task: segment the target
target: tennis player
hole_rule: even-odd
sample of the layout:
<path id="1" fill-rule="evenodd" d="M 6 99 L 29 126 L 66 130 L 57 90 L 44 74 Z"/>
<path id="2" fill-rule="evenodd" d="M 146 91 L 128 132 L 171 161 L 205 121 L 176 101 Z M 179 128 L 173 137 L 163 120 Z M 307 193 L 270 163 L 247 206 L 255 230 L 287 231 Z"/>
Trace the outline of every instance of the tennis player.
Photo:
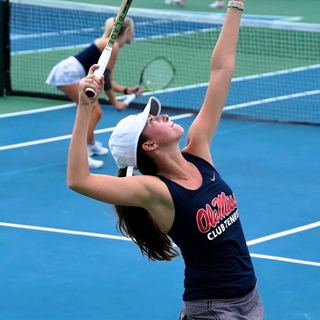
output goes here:
<path id="1" fill-rule="evenodd" d="M 76 55 L 67 58 L 54 66 L 46 81 L 47 84 L 55 86 L 64 93 L 72 100 L 78 103 L 79 81 L 88 74 L 89 69 L 93 64 L 97 63 L 100 56 L 108 41 L 115 19 L 112 17 L 105 21 L 105 30 L 102 36 L 94 41 L 91 45 Z M 138 85 L 130 87 L 126 87 L 117 83 L 113 79 L 113 72 L 117 59 L 119 51 L 123 46 L 132 42 L 134 37 L 134 23 L 132 19 L 126 18 L 123 23 L 120 31 L 112 50 L 111 57 L 107 66 L 105 74 L 105 79 L 104 90 L 110 102 L 116 109 L 121 110 L 125 109 L 128 105 L 123 102 L 116 99 L 115 92 L 130 94 L 134 93 L 139 97 L 142 93 L 142 88 Z M 94 131 L 102 115 L 102 108 L 97 100 L 92 109 L 88 128 L 87 143 L 89 167 L 93 169 L 99 168 L 103 166 L 103 161 L 91 158 L 91 156 L 98 155 L 104 155 L 108 153 L 108 149 L 103 147 L 101 143 L 95 140 Z"/>
<path id="2" fill-rule="evenodd" d="M 151 97 L 143 112 L 136 115 L 130 115 L 119 122 L 110 137 L 109 148 L 119 168 L 118 176 L 89 174 L 86 152 L 86 132 L 89 122 L 91 110 L 97 98 L 88 98 L 84 92 L 85 88 L 92 87 L 99 93 L 103 89 L 103 77 L 98 78 L 92 74 L 99 66 L 93 65 L 87 77 L 80 82 L 79 102 L 69 152 L 67 175 L 68 186 L 76 192 L 103 202 L 114 204 L 118 215 L 118 229 L 125 235 L 131 237 L 148 259 L 169 261 L 178 255 L 170 239 L 179 247 L 185 263 L 185 272 L 183 302 L 180 320 L 210 319 L 215 320 L 264 320 L 263 305 L 258 291 L 257 280 L 240 221 L 236 198 L 231 188 L 222 178 L 214 165 L 210 151 L 211 141 L 219 123 L 235 67 L 235 58 L 240 22 L 245 0 L 230 1 L 219 38 L 212 53 L 208 88 L 201 108 L 188 131 L 186 146 L 180 151 L 179 143 L 184 133 L 183 128 L 170 120 L 167 114 L 160 115 L 161 104 L 157 98 Z M 133 169 L 139 169 L 141 174 L 133 174 Z"/>

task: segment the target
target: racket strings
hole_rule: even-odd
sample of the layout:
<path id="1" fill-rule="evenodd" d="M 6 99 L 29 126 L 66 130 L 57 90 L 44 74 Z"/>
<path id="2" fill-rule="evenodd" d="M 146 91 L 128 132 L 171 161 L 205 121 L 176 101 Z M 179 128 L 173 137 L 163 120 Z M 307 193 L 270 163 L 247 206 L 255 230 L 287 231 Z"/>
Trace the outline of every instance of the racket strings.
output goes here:
<path id="1" fill-rule="evenodd" d="M 166 88 L 170 85 L 173 80 L 175 76 L 175 71 L 172 64 L 164 58 L 157 58 L 147 65 L 143 72 L 142 81 L 142 85 L 148 90 L 160 90 Z"/>

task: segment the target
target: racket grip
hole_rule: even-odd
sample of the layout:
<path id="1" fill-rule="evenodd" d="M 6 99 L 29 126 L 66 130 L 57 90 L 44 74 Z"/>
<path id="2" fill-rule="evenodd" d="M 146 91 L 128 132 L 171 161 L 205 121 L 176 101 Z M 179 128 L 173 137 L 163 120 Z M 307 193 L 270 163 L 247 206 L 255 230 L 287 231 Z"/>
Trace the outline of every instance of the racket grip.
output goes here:
<path id="1" fill-rule="evenodd" d="M 104 73 L 111 56 L 112 48 L 113 47 L 108 47 L 106 46 L 101 54 L 97 64 L 99 65 L 99 69 L 98 69 L 94 71 L 94 75 L 95 75 L 98 77 L 102 76 Z M 89 87 L 85 89 L 85 91 L 86 95 L 91 98 L 95 98 L 97 94 L 97 92 L 92 88 Z"/>
<path id="2" fill-rule="evenodd" d="M 128 95 L 125 100 L 122 101 L 127 105 L 128 105 L 136 98 L 136 94 L 132 93 L 133 94 Z"/>

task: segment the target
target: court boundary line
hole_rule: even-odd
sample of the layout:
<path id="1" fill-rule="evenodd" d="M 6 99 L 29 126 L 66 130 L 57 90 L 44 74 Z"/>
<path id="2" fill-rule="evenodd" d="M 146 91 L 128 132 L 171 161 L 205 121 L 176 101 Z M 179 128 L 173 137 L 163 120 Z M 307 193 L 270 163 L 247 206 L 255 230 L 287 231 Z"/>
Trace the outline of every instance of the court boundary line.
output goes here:
<path id="1" fill-rule="evenodd" d="M 272 240 L 278 238 L 296 233 L 302 232 L 304 231 L 318 227 L 320 227 L 320 221 L 318 221 L 313 223 L 298 227 L 279 232 L 274 234 L 258 238 L 254 240 L 247 241 L 247 245 L 249 246 L 258 244 L 264 242 Z"/>
<path id="2" fill-rule="evenodd" d="M 294 68 L 259 74 L 241 77 L 232 78 L 232 82 L 238 82 L 257 79 L 268 77 L 311 70 L 320 68 L 320 64 Z M 320 90 L 312 90 L 314 91 L 309 91 L 297 93 L 281 96 L 259 100 L 234 105 L 226 106 L 225 105 L 224 110 L 231 110 L 236 108 L 240 108 L 254 105 L 266 103 L 300 97 L 304 95 L 314 95 L 320 93 Z M 0 114 L 0 119 L 3 118 L 19 116 L 28 115 L 37 113 L 53 111 L 75 107 L 77 103 L 67 103 L 69 104 L 58 105 L 50 107 L 41 108 L 2 114 Z M 172 92 L 199 88 L 207 86 L 208 82 L 202 83 L 180 87 L 177 87 L 163 90 L 159 90 L 154 92 L 148 93 L 144 93 L 144 96 L 148 96 L 152 94 L 156 94 Z M 126 96 L 119 96 L 118 99 L 124 99 Z"/>
<path id="3" fill-rule="evenodd" d="M 92 33 L 98 30 L 102 29 L 103 32 L 103 27 L 97 25 L 97 27 L 74 29 L 76 30 L 65 30 L 48 32 L 44 32 L 29 34 L 14 34 L 10 36 L 10 41 L 18 41 L 22 39 L 32 39 L 44 37 L 50 37 L 55 36 L 76 34 L 87 33 Z M 279 21 L 295 22 L 303 20 L 301 16 L 282 16 L 250 14 L 245 14 L 244 17 L 247 20 L 260 21 L 258 20 L 266 21 Z M 38 49 L 24 50 L 16 51 L 12 52 L 12 55 L 19 55 L 28 54 L 36 52 L 48 52 L 60 50 L 66 50 L 85 47 L 89 45 L 88 43 L 84 43 L 71 46 L 53 47 Z M 181 11 L 179 12 L 186 15 L 199 16 L 213 16 L 218 17 L 223 19 L 225 17 L 225 13 L 218 13 L 195 11 Z M 210 31 L 216 29 L 216 27 L 211 28 L 197 29 L 179 33 L 166 34 L 166 36 L 174 36 L 178 34 L 190 33 L 205 32 L 206 30 Z M 158 22 L 163 23 L 163 19 L 159 19 L 152 22 L 147 21 L 141 22 L 136 22 L 136 26 L 142 25 L 144 26 L 149 24 L 150 25 Z M 149 37 L 147 36 L 136 38 L 136 41 L 144 41 L 147 39 L 160 38 L 164 37 L 162 34 L 161 35 L 151 36 Z M 171 15 L 172 11 L 173 10 L 165 10 L 166 14 L 168 11 Z M 140 7 L 137 10 L 142 12 Z M 146 9 L 151 11 L 155 9 L 153 9 Z M 219 29 L 221 26 L 219 23 Z"/>
<path id="4" fill-rule="evenodd" d="M 15 228 L 22 229 L 39 231 L 55 233 L 66 234 L 71 235 L 84 236 L 98 238 L 112 239 L 113 240 L 131 241 L 131 239 L 123 236 L 118 236 L 105 234 L 89 232 L 71 230 L 58 228 L 43 227 L 31 225 L 19 224 L 0 222 L 0 226 L 5 227 Z"/>
<path id="5" fill-rule="evenodd" d="M 68 135 L 59 136 L 50 138 L 36 140 L 25 142 L 8 145 L 0 146 L 0 151 L 2 151 L 19 148 L 32 146 L 37 145 L 54 142 L 59 141 L 66 140 L 71 138 L 72 134 L 68 134 Z M 183 119 L 186 118 L 194 116 L 194 114 L 192 113 L 188 113 L 184 114 L 170 117 L 170 119 L 175 120 Z M 114 129 L 114 127 L 107 127 L 109 128 L 99 129 L 94 131 L 95 134 L 99 134 L 103 133 L 112 132 Z"/>
<path id="6" fill-rule="evenodd" d="M 240 77 L 233 78 L 231 82 L 238 82 L 257 79 L 281 75 L 299 72 L 316 69 L 320 68 L 320 64 L 316 64 L 307 66 L 281 70 L 277 71 Z M 225 106 L 223 110 L 228 110 L 266 103 L 294 98 L 302 97 L 305 95 L 315 95 L 320 93 L 320 90 L 314 90 L 312 91 L 308 91 L 281 96 L 252 101 L 240 104 Z M 3 118 L 19 116 L 28 115 L 37 113 L 53 111 L 74 107 L 77 105 L 74 103 L 67 103 L 69 104 L 57 105 L 55 106 L 16 112 L 0 114 L 0 119 Z M 148 96 L 152 94 L 157 94 L 174 92 L 178 91 L 194 89 L 203 87 L 208 86 L 208 82 L 202 83 L 184 86 L 182 87 L 176 87 L 168 89 L 160 90 L 153 92 L 144 93 L 144 96 Z M 126 96 L 118 96 L 119 100 L 124 99 Z"/>
<path id="7" fill-rule="evenodd" d="M 282 257 L 270 255 L 260 254 L 250 253 L 250 256 L 256 258 L 264 259 L 269 260 L 273 260 L 282 262 L 286 262 L 291 263 L 308 265 L 313 266 L 320 267 L 320 263 L 311 261 L 296 259 Z"/>
<path id="8" fill-rule="evenodd" d="M 271 72 L 269 72 L 248 76 L 233 78 L 231 82 L 237 82 L 257 79 L 270 77 L 280 75 L 298 72 L 316 69 L 320 68 L 320 64 L 316 64 L 314 65 L 310 65 L 305 67 L 301 67 Z M 26 115 L 43 112 L 54 111 L 74 107 L 77 105 L 74 103 L 69 103 L 67 104 L 59 105 L 55 106 L 29 110 L 0 114 L 0 118 L 6 118 Z M 184 90 L 194 89 L 204 87 L 208 85 L 208 81 L 204 83 L 200 83 L 181 87 L 177 87 L 163 90 L 159 90 L 155 92 L 152 92 L 152 94 L 157 93 L 170 92 L 174 92 Z M 307 93 L 316 94 L 312 92 L 319 91 L 316 90 L 312 91 L 307 91 Z M 303 92 L 301 93 L 291 94 L 300 96 Z M 225 108 L 231 108 L 235 106 L 225 106 Z M 119 96 L 119 100 L 125 97 L 123 96 Z M 284 97 L 289 97 L 292 95 L 281 96 Z M 246 103 L 256 103 L 254 101 Z M 274 98 L 268 98 L 271 99 L 277 99 L 276 97 Z M 145 96 L 150 95 L 148 94 L 144 94 Z M 262 99 L 257 101 L 263 101 Z"/>
<path id="9" fill-rule="evenodd" d="M 56 106 L 40 108 L 38 109 L 32 109 L 24 111 L 19 111 L 10 113 L 0 114 L 0 119 L 3 118 L 13 117 L 27 115 L 38 113 L 53 111 L 70 108 L 72 107 L 76 107 L 76 103 L 67 103 L 69 104 L 56 105 Z"/>
<path id="10" fill-rule="evenodd" d="M 90 237 L 124 241 L 132 241 L 131 239 L 123 236 L 120 236 L 105 234 L 90 232 L 78 231 L 65 229 L 45 227 L 21 224 L 10 223 L 4 222 L 0 222 L 0 227 L 16 228 L 21 229 L 55 233 L 80 236 L 85 236 Z M 291 229 L 255 239 L 256 240 L 247 241 L 248 246 L 272 240 L 289 235 L 312 229 L 320 226 L 320 221 Z M 301 264 L 320 267 L 320 263 L 311 261 L 296 259 L 289 258 L 262 254 L 250 253 L 251 258 L 252 257 L 290 263 Z"/>
<path id="11" fill-rule="evenodd" d="M 301 16 L 285 16 L 269 15 L 249 14 L 243 14 L 244 19 L 259 20 L 278 21 L 282 21 L 297 22 L 302 20 L 304 18 Z M 225 13 L 208 12 L 204 11 L 196 11 L 180 10 L 180 12 L 184 13 L 188 13 L 192 12 L 192 14 L 197 15 L 207 15 L 211 16 L 212 15 L 225 17 Z M 168 9 L 171 11 L 173 10 Z"/>
<path id="12" fill-rule="evenodd" d="M 237 109 L 253 106 L 256 106 L 271 103 L 276 102 L 293 99 L 302 98 L 308 96 L 316 95 L 320 94 L 320 90 L 314 90 L 312 91 L 307 91 L 291 94 L 269 98 L 262 99 L 253 101 L 226 106 L 223 109 L 223 111 L 227 111 Z"/>

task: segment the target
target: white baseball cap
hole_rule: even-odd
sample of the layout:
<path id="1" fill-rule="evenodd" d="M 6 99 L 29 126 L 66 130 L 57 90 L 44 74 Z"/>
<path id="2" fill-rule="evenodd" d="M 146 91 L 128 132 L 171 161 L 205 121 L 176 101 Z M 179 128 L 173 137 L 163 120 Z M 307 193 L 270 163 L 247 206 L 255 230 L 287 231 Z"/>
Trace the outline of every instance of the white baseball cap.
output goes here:
<path id="1" fill-rule="evenodd" d="M 134 115 L 130 115 L 120 121 L 119 122 L 114 129 L 109 140 L 109 147 L 112 154 L 118 167 L 123 168 L 127 167 L 127 176 L 132 176 L 133 169 L 137 168 L 137 147 L 139 138 L 147 122 L 149 114 L 156 116 L 160 114 L 161 108 L 161 104 L 159 100 L 155 97 L 151 96 L 146 106 L 142 112 L 138 114 Z"/>

